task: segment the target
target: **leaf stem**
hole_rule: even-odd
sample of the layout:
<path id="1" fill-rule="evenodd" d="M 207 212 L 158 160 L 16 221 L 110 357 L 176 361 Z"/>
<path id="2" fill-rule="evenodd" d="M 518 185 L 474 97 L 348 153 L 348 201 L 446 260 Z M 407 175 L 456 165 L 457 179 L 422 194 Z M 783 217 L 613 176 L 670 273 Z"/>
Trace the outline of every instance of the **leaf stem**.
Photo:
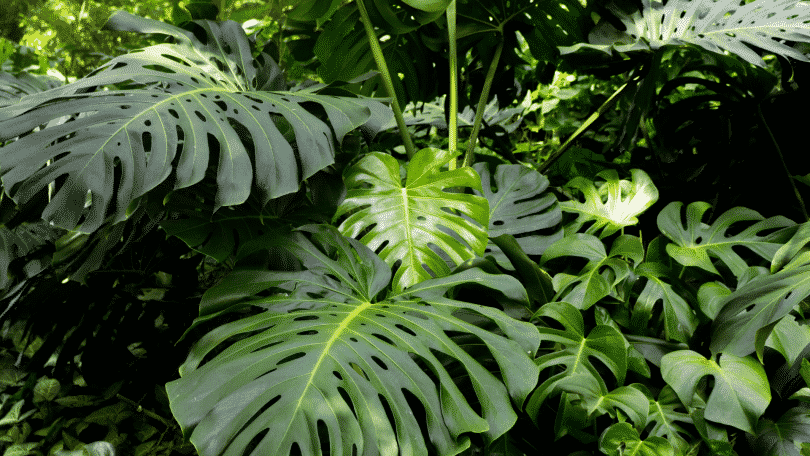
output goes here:
<path id="1" fill-rule="evenodd" d="M 488 98 L 500 58 L 504 45 L 504 38 L 501 30 L 501 39 L 497 46 L 487 74 L 479 100 L 474 121 L 473 128 L 469 141 L 464 161 L 462 166 L 466 167 L 471 166 L 474 159 L 474 149 L 482 121 Z"/>
<path id="2" fill-rule="evenodd" d="M 572 145 L 574 140 L 582 133 L 605 112 L 612 107 L 614 103 L 618 100 L 618 96 L 623 92 L 628 85 L 630 81 L 629 81 L 616 90 L 613 95 L 609 98 L 575 131 L 562 146 L 547 159 L 538 169 L 541 174 L 545 174 L 548 169 L 556 160 L 560 158 L 565 151 Z M 634 80 L 639 78 L 638 75 Z"/>
<path id="3" fill-rule="evenodd" d="M 391 105 L 406 151 L 408 158 L 411 160 L 416 152 L 415 146 L 409 135 L 393 84 L 390 73 L 377 37 L 364 4 L 363 0 L 356 1 L 373 55 L 387 92 L 392 99 Z"/>
<path id="4" fill-rule="evenodd" d="M 781 164 L 788 180 L 793 190 L 798 203 L 805 220 L 806 221 L 810 221 L 804 202 L 786 163 L 780 147 L 767 122 L 761 110 L 761 104 L 757 104 L 757 113 L 773 144 Z"/>
<path id="5" fill-rule="evenodd" d="M 457 58 L 456 27 L 456 0 L 451 0 L 446 10 L 448 29 L 450 85 L 449 83 L 449 115 L 448 120 L 449 150 L 452 154 L 456 151 L 458 134 L 457 127 L 457 113 L 458 109 L 457 90 L 458 63 Z M 450 160 L 448 167 L 449 171 L 456 169 L 456 158 Z"/>

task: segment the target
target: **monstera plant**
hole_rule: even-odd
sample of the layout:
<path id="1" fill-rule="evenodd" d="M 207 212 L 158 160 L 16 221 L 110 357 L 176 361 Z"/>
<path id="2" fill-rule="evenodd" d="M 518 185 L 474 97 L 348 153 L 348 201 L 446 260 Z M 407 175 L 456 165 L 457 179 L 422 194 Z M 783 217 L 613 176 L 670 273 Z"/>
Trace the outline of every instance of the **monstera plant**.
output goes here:
<path id="1" fill-rule="evenodd" d="M 802 316 L 810 290 L 809 226 L 738 207 L 705 221 L 708 203 L 670 203 L 657 213 L 657 236 L 641 237 L 638 218 L 658 201 L 659 192 L 643 169 L 631 169 L 627 180 L 611 169 L 552 190 L 546 177 L 524 165 L 474 163 L 476 139 L 510 29 L 533 27 L 527 38 L 533 51 L 549 54 L 583 33 L 589 17 L 580 2 L 413 0 L 345 3 L 305 0 L 289 13 L 297 23 L 318 22 L 314 51 L 324 83 L 289 87 L 279 67 L 235 21 L 194 20 L 179 27 L 118 12 L 107 27 L 168 36 L 168 41 L 115 58 L 77 82 L 24 96 L 0 110 L 0 164 L 5 204 L 15 203 L 14 229 L 0 226 L 0 270 L 10 308 L 45 288 L 36 276 L 49 267 L 63 266 L 64 277 L 80 281 L 136 233 L 156 227 L 231 269 L 202 295 L 197 318 L 183 337 L 195 338 L 177 378 L 165 385 L 172 414 L 199 454 L 334 455 L 516 455 L 535 452 L 555 438 L 607 454 L 732 454 L 745 437 L 765 454 L 796 454 L 809 441 L 810 414 L 793 400 L 807 400 L 810 368 L 803 365 L 810 334 Z M 623 50 L 642 50 L 687 42 L 727 49 L 749 59 L 740 40 L 792 55 L 763 35 L 799 39 L 804 15 L 756 1 L 737 9 L 736 2 L 650 2 L 634 20 L 638 42 Z M 388 66 L 404 68 L 423 51 L 435 58 L 447 45 L 449 77 L 448 150 L 414 147 L 398 99 L 434 99 L 406 77 L 397 82 Z M 464 159 L 457 138 L 457 54 L 475 47 L 474 60 L 489 62 Z M 379 150 L 362 154 L 343 139 L 360 128 L 368 150 L 380 128 L 399 127 L 407 160 Z M 784 360 L 790 384 L 769 384 L 768 359 L 774 353 Z M 719 19 L 763 26 L 732 41 Z M 48 242 L 55 252 L 49 263 L 30 254 Z M 402 54 L 397 45 L 416 39 L 414 55 Z M 421 27 L 443 30 L 441 40 L 432 39 Z M 387 100 L 358 96 L 374 93 L 381 87 Z M 570 33 L 560 31 L 568 11 Z M 458 5 L 469 7 L 456 24 Z"/>

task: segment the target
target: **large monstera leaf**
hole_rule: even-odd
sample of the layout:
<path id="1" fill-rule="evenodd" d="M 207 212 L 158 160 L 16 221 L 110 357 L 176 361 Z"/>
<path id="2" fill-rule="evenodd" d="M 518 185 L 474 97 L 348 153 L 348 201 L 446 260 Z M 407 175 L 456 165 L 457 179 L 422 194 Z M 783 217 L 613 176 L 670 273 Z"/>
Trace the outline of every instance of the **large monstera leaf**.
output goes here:
<path id="1" fill-rule="evenodd" d="M 493 442 L 517 421 L 512 402 L 519 407 L 537 382 L 537 371 L 531 359 L 541 341 L 534 325 L 516 320 L 493 308 L 444 298 L 448 288 L 470 280 L 525 302 L 528 297 L 518 281 L 507 275 L 491 275 L 475 268 L 449 277 L 422 282 L 403 293 L 390 293 L 381 300 L 374 299 L 390 284 L 391 271 L 379 257 L 356 240 L 343 238 L 332 226 L 308 225 L 295 232 L 287 248 L 299 259 L 306 270 L 292 273 L 255 270 L 235 271 L 222 282 L 227 292 L 247 274 L 253 290 L 279 287 L 289 292 L 233 305 L 230 309 L 249 304 L 264 309 L 259 313 L 215 328 L 196 343 L 180 370 L 181 378 L 167 385 L 172 412 L 201 455 L 243 454 L 248 446 L 261 455 L 397 455 L 427 455 L 431 446 L 439 456 L 457 454 L 470 444 L 466 432 L 484 433 L 485 439 Z M 455 341 L 456 337 L 476 337 L 497 364 L 498 379 Z M 464 396 L 442 360 L 451 360 L 461 366 L 475 390 Z M 502 335 L 495 334 L 454 315 L 460 312 L 494 324 Z M 218 301 L 218 286 L 206 293 L 207 301 Z M 208 308 L 207 316 L 228 311 L 227 307 Z M 425 436 L 420 429 L 420 422 L 428 426 Z"/>
<path id="2" fill-rule="evenodd" d="M 662 233 L 674 242 L 667 245 L 666 250 L 670 256 L 683 266 L 694 266 L 719 275 L 709 256 L 719 258 L 732 272 L 735 276 L 740 277 L 750 266 L 733 247 L 745 247 L 762 258 L 770 262 L 783 244 L 790 239 L 793 230 L 780 230 L 766 234 L 759 234 L 764 231 L 795 226 L 795 223 L 784 217 L 777 216 L 766 219 L 753 210 L 740 207 L 733 208 L 725 212 L 710 225 L 702 222 L 703 215 L 712 206 L 704 202 L 694 202 L 688 205 L 685 212 L 686 227 L 682 222 L 681 209 L 683 202 L 672 202 L 658 214 L 657 224 Z M 733 224 L 743 222 L 746 226 L 744 230 L 732 235 L 727 234 Z"/>
<path id="3" fill-rule="evenodd" d="M 781 56 L 794 58 L 806 62 L 810 60 L 800 52 L 775 40 L 780 39 L 801 42 L 810 42 L 810 32 L 805 24 L 810 18 L 810 8 L 803 2 L 796 0 L 756 0 L 743 5 L 737 0 L 670 0 L 664 3 L 659 0 L 642 0 L 643 10 L 628 16 L 611 4 L 612 11 L 626 26 L 626 32 L 621 32 L 604 20 L 594 29 L 589 37 L 590 44 L 581 44 L 560 48 L 563 54 L 573 52 L 580 48 L 592 48 L 610 53 L 614 50 L 624 52 L 635 50 L 656 49 L 666 45 L 679 45 L 688 43 L 700 46 L 707 50 L 721 54 L 725 51 L 735 54 L 752 64 L 765 68 L 764 62 L 758 54 L 749 48 L 749 44 Z"/>
<path id="4" fill-rule="evenodd" d="M 403 185 L 398 161 L 392 156 L 377 152 L 369 154 L 345 172 L 344 179 L 348 195 L 335 214 L 333 222 L 350 213 L 338 226 L 343 235 L 357 239 L 377 253 L 390 267 L 401 261 L 393 279 L 394 289 L 398 291 L 427 279 L 444 276 L 450 272 L 448 265 L 437 252 L 431 249 L 431 244 L 442 251 L 457 265 L 477 255 L 482 255 L 487 244 L 487 231 L 489 211 L 487 200 L 480 196 L 444 191 L 449 188 L 470 187 L 481 190 L 481 179 L 471 167 L 465 167 L 450 171 L 440 171 L 441 167 L 460 154 L 436 149 L 421 149 L 406 166 L 407 179 Z M 457 210 L 468 217 L 457 215 L 451 210 Z"/>
<path id="5" fill-rule="evenodd" d="M 810 266 L 805 265 L 801 267 L 786 269 L 771 275 L 758 276 L 743 285 L 722 300 L 719 305 L 722 309 L 717 316 L 712 327 L 711 343 L 710 348 L 713 353 L 729 353 L 738 356 L 745 356 L 754 352 L 758 341 L 762 345 L 782 319 L 810 294 Z M 796 332 L 793 336 L 794 342 L 799 342 L 803 338 Z M 783 356 L 787 354 L 787 349 L 782 349 Z M 799 351 L 805 347 L 796 347 Z M 781 334 L 776 332 L 777 339 Z"/>
<path id="6" fill-rule="evenodd" d="M 349 131 L 363 124 L 370 117 L 369 100 L 320 95 L 304 90 L 296 92 L 270 91 L 284 89 L 277 65 L 264 53 L 255 61 L 243 29 L 236 22 L 197 21 L 197 34 L 163 23 L 120 12 L 113 15 L 106 26 L 120 30 L 170 35 L 176 43 L 151 46 L 111 60 L 87 77 L 65 86 L 25 97 L 20 102 L 0 110 L 0 142 L 20 137 L 0 150 L 1 176 L 7 193 L 19 204 L 26 202 L 53 181 L 63 181 L 41 216 L 68 230 L 80 225 L 83 232 L 94 232 L 108 217 L 119 223 L 133 210 L 131 203 L 175 173 L 175 188 L 186 188 L 203 180 L 210 163 L 216 163 L 216 208 L 244 203 L 255 186 L 262 202 L 297 191 L 301 182 L 334 162 L 333 134 L 340 140 Z M 329 125 L 302 107 L 302 102 L 320 103 L 329 118 Z"/>
<path id="7" fill-rule="evenodd" d="M 591 223 L 584 233 L 595 234 L 601 230 L 600 239 L 608 236 L 625 227 L 634 225 L 638 223 L 637 216 L 643 212 L 657 201 L 659 194 L 648 175 L 644 171 L 637 169 L 632 169 L 632 181 L 620 180 L 615 170 L 605 170 L 596 175 L 604 180 L 595 183 L 585 177 L 577 177 L 571 180 L 566 186 L 579 190 L 584 196 L 584 201 L 575 200 L 560 202 L 560 206 L 563 211 L 577 214 L 577 218 L 566 228 L 566 233 L 578 231 L 584 224 Z"/>
<path id="8" fill-rule="evenodd" d="M 763 366 L 751 357 L 740 358 L 730 354 L 721 354 L 718 362 L 705 358 L 700 354 L 690 350 L 678 350 L 663 356 L 661 362 L 661 376 L 673 389 L 682 403 L 688 407 L 693 405 L 697 384 L 705 375 L 714 376 L 715 383 L 705 407 L 705 419 L 731 426 L 753 434 L 758 419 L 764 412 L 771 400 L 770 387 Z"/>

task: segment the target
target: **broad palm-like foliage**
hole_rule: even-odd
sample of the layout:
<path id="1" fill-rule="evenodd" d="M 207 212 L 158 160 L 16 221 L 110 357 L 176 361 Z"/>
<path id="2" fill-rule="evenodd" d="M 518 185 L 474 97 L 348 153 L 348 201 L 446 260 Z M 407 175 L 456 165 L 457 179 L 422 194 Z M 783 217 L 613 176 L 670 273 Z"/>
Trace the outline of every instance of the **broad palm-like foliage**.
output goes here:
<path id="1" fill-rule="evenodd" d="M 29 96 L 0 112 L 0 140 L 18 139 L 2 149 L 2 180 L 7 193 L 22 205 L 53 181 L 64 179 L 41 216 L 68 230 L 80 226 L 85 233 L 96 231 L 107 218 L 120 223 L 136 208 L 130 204 L 172 175 L 176 178 L 175 190 L 200 183 L 210 163 L 216 163 L 215 209 L 245 202 L 254 186 L 262 203 L 297 190 L 302 181 L 334 162 L 334 136 L 339 140 L 349 131 L 362 125 L 370 116 L 369 100 L 317 95 L 311 90 L 287 92 L 276 64 L 266 54 L 254 59 L 243 29 L 235 22 L 216 23 L 201 21 L 198 35 L 176 27 L 120 12 L 111 18 L 108 27 L 169 35 L 176 42 L 148 47 L 112 60 L 87 77 L 65 86 Z M 320 103 L 328 117 L 328 124 L 303 108 L 302 102 Z M 45 127 L 33 134 L 28 134 L 41 126 Z"/>
<path id="2" fill-rule="evenodd" d="M 300 185 L 335 161 L 336 145 L 351 129 L 389 124 L 390 118 L 369 118 L 386 109 L 374 99 L 334 96 L 334 85 L 288 91 L 274 63 L 266 54 L 254 55 L 242 28 L 234 22 L 196 21 L 184 29 L 119 13 L 110 20 L 113 28 L 169 35 L 173 41 L 116 58 L 78 82 L 25 97 L 0 111 L 0 173 L 6 193 L 22 206 L 51 189 L 56 191 L 41 211 L 42 218 L 74 232 L 104 232 L 113 244 L 122 234 L 109 228 L 144 208 L 178 202 L 186 218 L 165 223 L 163 230 L 222 262 L 238 247 L 237 267 L 203 297 L 195 326 L 246 307 L 255 312 L 210 330 L 196 342 L 177 379 L 167 385 L 172 412 L 200 454 L 217 454 L 453 455 L 470 447 L 470 434 L 481 434 L 492 455 L 516 440 L 509 432 L 521 412 L 537 423 L 559 395 L 553 433 L 596 443 L 604 454 L 687 454 L 690 445 L 729 443 L 720 424 L 757 435 L 762 445 L 800 442 L 807 434 L 799 431 L 774 436 L 784 427 L 809 421 L 789 410 L 779 421 L 759 421 L 772 397 L 761 362 L 765 346 L 794 361 L 810 337 L 788 340 L 799 325 L 791 313 L 810 293 L 805 226 L 741 210 L 728 211 L 710 225 L 700 221 L 707 204 L 689 205 L 684 227 L 677 203 L 662 210 L 657 225 L 663 236 L 645 246 L 640 235 L 624 234 L 655 201 L 659 192 L 641 170 L 625 181 L 612 171 L 599 174 L 601 183 L 580 177 L 568 185 L 585 193 L 585 200 L 558 204 L 544 176 L 521 165 L 445 167 L 459 152 L 424 148 L 403 165 L 391 155 L 372 151 L 347 168 L 335 188 L 349 190 L 328 224 L 264 229 L 263 218 L 303 191 Z M 652 2 L 631 21 L 640 41 L 623 48 L 612 40 L 599 49 L 638 50 L 688 42 L 713 50 L 726 49 L 752 60 L 741 40 L 728 40 L 730 21 L 747 18 L 775 37 L 801 38 L 773 28 L 774 17 L 799 30 L 806 15 L 761 10 L 762 0 L 737 8 L 736 2 Z M 505 26 L 535 27 L 527 38 L 532 49 L 550 58 L 549 42 L 560 44 L 582 34 L 588 11 L 577 2 L 470 2 L 459 29 L 468 46 L 484 35 L 502 45 Z M 299 20 L 324 21 L 315 50 L 328 83 L 365 73 L 372 61 L 359 30 L 339 27 L 360 17 L 356 3 L 306 1 L 291 14 Z M 425 39 L 415 31 L 439 20 L 450 2 L 409 0 L 406 7 L 378 0 L 371 10 L 372 20 L 389 24 L 393 39 Z M 700 336 L 699 325 L 711 326 L 711 359 L 684 347 Z M 655 393 L 627 378 L 651 377 L 651 366 L 660 369 L 665 387 Z M 748 43 L 796 56 L 761 34 L 740 29 Z M 1 238 L 3 245 L 34 246 L 34 233 Z M 164 181 L 173 183 L 164 200 L 147 199 Z M 403 65 L 432 43 L 420 40 L 413 55 L 396 54 Z M 493 42 L 481 41 L 477 59 L 489 57 Z M 699 391 L 703 375 L 715 376 L 714 389 Z M 405 77 L 406 90 L 415 100 L 426 95 L 410 89 L 411 75 Z M 749 224 L 736 235 L 726 235 L 733 223 Z M 577 218 L 563 227 L 560 207 Z M 539 264 L 555 273 L 552 278 L 528 256 L 544 255 Z M 193 188 L 204 204 L 178 191 Z M 494 291 L 492 300 L 474 294 L 483 288 Z M 0 270 L 8 267 L 10 252 L 2 252 Z M 596 429 L 596 418 L 612 423 L 606 430 Z"/>

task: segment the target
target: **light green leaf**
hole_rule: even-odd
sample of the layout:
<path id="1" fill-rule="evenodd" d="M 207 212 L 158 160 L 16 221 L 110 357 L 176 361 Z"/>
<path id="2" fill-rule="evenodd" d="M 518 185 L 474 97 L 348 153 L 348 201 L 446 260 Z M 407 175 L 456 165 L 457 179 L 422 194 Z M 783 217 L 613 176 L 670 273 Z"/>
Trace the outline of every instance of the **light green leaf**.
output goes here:
<path id="1" fill-rule="evenodd" d="M 810 265 L 797 268 L 785 269 L 773 275 L 763 275 L 755 277 L 726 297 L 721 304 L 722 308 L 712 326 L 710 350 L 714 354 L 722 352 L 741 356 L 745 356 L 754 352 L 757 333 L 760 329 L 779 321 L 810 294 Z M 766 339 L 769 333 L 764 333 L 760 336 Z"/>
<path id="2" fill-rule="evenodd" d="M 676 394 L 669 385 L 665 385 L 658 394 L 658 398 L 655 401 L 648 393 L 648 398 L 650 402 L 650 412 L 648 418 L 648 423 L 655 423 L 649 432 L 649 436 L 663 437 L 667 439 L 674 449 L 681 453 L 688 447 L 688 443 L 683 436 L 692 437 L 691 433 L 686 430 L 679 422 L 692 424 L 692 419 L 689 414 L 684 412 L 684 406 L 679 400 Z M 638 387 L 643 390 L 647 387 Z"/>
<path id="3" fill-rule="evenodd" d="M 566 236 L 553 244 L 545 251 L 541 259 L 541 265 L 557 258 L 571 256 L 584 258 L 590 260 L 578 274 L 559 273 L 554 276 L 552 282 L 557 293 L 554 299 L 558 301 L 564 301 L 574 305 L 580 309 L 587 309 L 603 298 L 611 294 L 617 285 L 630 275 L 630 267 L 626 261 L 612 256 L 629 255 L 639 258 L 631 246 L 639 239 L 632 236 L 621 236 L 615 240 L 610 256 L 606 255 L 605 247 L 599 239 L 589 234 L 576 233 L 572 235 Z"/>
<path id="4" fill-rule="evenodd" d="M 57 396 L 60 390 L 60 382 L 56 379 L 51 379 L 47 377 L 40 377 L 34 387 L 34 402 L 49 401 L 53 401 Z"/>
<path id="5" fill-rule="evenodd" d="M 657 49 L 666 45 L 696 44 L 709 51 L 721 54 L 725 51 L 735 54 L 750 63 L 765 68 L 764 62 L 758 54 L 749 48 L 749 44 L 778 55 L 806 62 L 810 61 L 800 52 L 775 40 L 780 39 L 802 42 L 810 42 L 806 24 L 810 17 L 810 12 L 801 1 L 793 0 L 758 0 L 741 5 L 738 0 L 719 0 L 712 2 L 681 0 L 669 0 L 665 5 L 657 1 L 645 0 L 643 12 L 636 11 L 628 15 L 611 4 L 611 9 L 626 27 L 626 32 L 621 32 L 603 21 L 600 33 L 591 36 L 591 43 L 559 48 L 563 54 L 585 47 L 601 50 L 609 54 L 614 50 L 621 52 L 642 49 Z"/>
<path id="6" fill-rule="evenodd" d="M 619 408 L 628 415 L 638 429 L 643 429 L 646 424 L 649 408 L 649 400 L 642 392 L 631 386 L 621 386 L 609 392 L 592 375 L 577 373 L 568 376 L 559 382 L 559 389 L 580 395 L 589 415 L 598 410 L 600 414 L 609 413 L 615 417 L 615 408 Z"/>
<path id="7" fill-rule="evenodd" d="M 810 240 L 810 221 L 800 225 L 795 233 L 790 240 L 782 245 L 773 256 L 770 272 L 774 273 L 781 269 L 793 259 L 806 245 Z"/>
<path id="8" fill-rule="evenodd" d="M 599 440 L 599 450 L 610 456 L 636 455 L 639 456 L 675 456 L 675 452 L 667 440 L 659 437 L 649 437 L 645 440 L 641 440 L 638 431 L 632 427 L 628 422 L 613 424 L 602 433 Z"/>
<path id="9" fill-rule="evenodd" d="M 307 270 L 294 273 L 266 272 L 266 288 L 287 283 L 289 292 L 248 302 L 265 311 L 216 327 L 195 344 L 181 370 L 181 378 L 166 385 L 172 412 L 199 453 L 205 456 L 222 454 L 227 450 L 242 454 L 251 442 L 256 442 L 255 453 L 271 456 L 288 455 L 296 445 L 303 454 L 365 454 L 376 451 L 426 456 L 431 445 L 440 454 L 457 454 L 469 446 L 468 432 L 483 433 L 487 444 L 505 433 L 518 419 L 513 407 L 520 405 L 536 385 L 538 372 L 530 357 L 541 341 L 533 324 L 514 320 L 494 308 L 443 298 L 445 292 L 465 280 L 498 289 L 517 299 L 526 295 L 519 282 L 508 275 L 493 276 L 472 268 L 459 275 L 421 282 L 413 289 L 377 300 L 378 284 L 390 282 L 391 271 L 373 252 L 356 240 L 343 238 L 331 225 L 301 227 L 288 246 Z M 481 412 L 475 412 L 438 356 L 458 362 L 464 377 L 472 383 Z M 461 337 L 474 337 L 497 365 L 496 374 L 491 373 L 455 341 Z M 455 316 L 460 311 L 476 316 L 501 329 L 500 336 Z M 407 401 L 421 402 L 423 415 L 416 414 Z M 430 443 L 424 441 L 420 424 L 427 426 Z M 321 447 L 324 435 L 329 448 Z M 243 271 L 237 270 L 231 273 L 237 278 Z"/>
<path id="10" fill-rule="evenodd" d="M 702 312 L 709 318 L 714 320 L 722 308 L 725 304 L 724 300 L 733 292 L 726 285 L 720 282 L 708 282 L 701 285 L 697 295 L 699 305 Z"/>
<path id="11" fill-rule="evenodd" d="M 400 263 L 393 280 L 397 292 L 429 278 L 446 276 L 451 270 L 440 255 L 430 248 L 430 244 L 441 250 L 457 265 L 477 255 L 482 255 L 487 244 L 488 204 L 486 199 L 480 196 L 446 192 L 447 187 L 472 187 L 481 190 L 481 179 L 470 166 L 450 171 L 440 171 L 441 167 L 460 154 L 435 149 L 421 149 L 406 166 L 407 179 L 403 187 L 398 162 L 393 156 L 377 152 L 370 153 L 345 172 L 344 177 L 348 194 L 334 216 L 333 222 L 348 214 L 339 225 L 339 230 L 346 236 L 356 238 L 373 250 L 390 266 Z M 453 210 L 466 214 L 469 219 L 456 215 Z"/>
<path id="12" fill-rule="evenodd" d="M 593 182 L 583 177 L 577 177 L 571 180 L 566 186 L 575 188 L 583 193 L 585 201 L 568 201 L 560 202 L 560 206 L 563 211 L 579 214 L 577 218 L 566 228 L 566 232 L 570 231 L 577 232 L 585 223 L 594 222 L 584 233 L 595 234 L 601 229 L 600 239 L 606 237 L 627 226 L 638 224 L 637 216 L 651 206 L 658 198 L 658 190 L 644 171 L 637 169 L 631 170 L 632 181 L 620 180 L 615 170 L 610 169 L 601 172 L 596 175 L 604 179 L 595 186 Z"/>
<path id="13" fill-rule="evenodd" d="M 552 318 L 564 326 L 564 331 L 542 326 L 538 328 L 541 340 L 547 340 L 560 344 L 565 348 L 542 355 L 535 360 L 540 372 L 554 366 L 565 366 L 565 371 L 551 376 L 533 392 L 526 406 L 527 412 L 537 425 L 537 414 L 546 398 L 559 391 L 559 383 L 568 376 L 576 374 L 590 375 L 598 382 L 600 391 L 607 388 L 603 380 L 590 360 L 592 356 L 604 363 L 616 378 L 617 384 L 623 385 L 627 369 L 627 351 L 623 335 L 613 327 L 605 325 L 598 325 L 585 337 L 584 332 L 584 324 L 582 315 L 578 309 L 566 302 L 552 302 L 541 307 L 532 319 L 543 317 Z"/>
<path id="14" fill-rule="evenodd" d="M 788 314 L 780 320 L 775 326 L 767 339 L 766 346 L 770 347 L 778 351 L 785 359 L 787 364 L 792 365 L 794 364 L 803 350 L 810 342 L 810 327 L 797 323 L 793 315 Z M 758 350 L 758 354 L 761 360 L 762 358 L 761 354 Z"/>
<path id="15" fill-rule="evenodd" d="M 674 390 L 683 404 L 691 407 L 697 384 L 705 375 L 714 376 L 715 384 L 709 396 L 705 409 L 705 419 L 734 427 L 753 434 L 757 421 L 771 401 L 770 387 L 764 369 L 761 364 L 751 357 L 742 358 L 729 354 L 721 354 L 719 364 L 691 350 L 679 350 L 663 356 L 661 362 L 661 376 Z"/>
<path id="16" fill-rule="evenodd" d="M 710 256 L 720 259 L 738 278 L 749 266 L 743 258 L 732 248 L 736 246 L 743 246 L 770 262 L 777 251 L 792 233 L 788 230 L 781 230 L 765 235 L 759 235 L 762 231 L 793 226 L 796 224 L 784 217 L 778 216 L 766 219 L 753 210 L 740 207 L 733 208 L 723 213 L 710 225 L 701 222 L 703 214 L 712 206 L 704 202 L 693 202 L 686 207 L 686 227 L 681 223 L 681 202 L 672 202 L 659 213 L 657 223 L 662 233 L 675 243 L 666 245 L 666 252 L 679 263 L 685 266 L 694 266 L 716 274 L 720 274 L 710 260 Z M 745 229 L 733 236 L 726 233 L 732 225 L 739 222 L 748 222 Z"/>

